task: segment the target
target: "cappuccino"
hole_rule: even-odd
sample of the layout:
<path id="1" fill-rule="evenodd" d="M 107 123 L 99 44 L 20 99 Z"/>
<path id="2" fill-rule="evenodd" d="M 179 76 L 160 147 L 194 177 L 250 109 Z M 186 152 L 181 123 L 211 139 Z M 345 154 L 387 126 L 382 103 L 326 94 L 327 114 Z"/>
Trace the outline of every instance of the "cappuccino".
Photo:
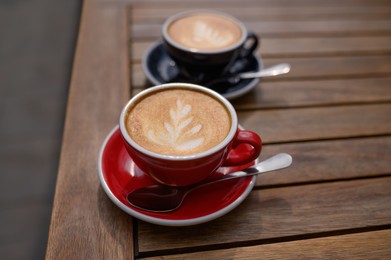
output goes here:
<path id="1" fill-rule="evenodd" d="M 228 48 L 233 46 L 241 40 L 243 32 L 240 26 L 233 20 L 225 16 L 217 14 L 207 13 L 200 13 L 182 17 L 175 20 L 168 26 L 168 34 L 174 42 L 194 51 L 216 51 Z"/>
<path id="2" fill-rule="evenodd" d="M 134 105 L 127 110 L 125 117 L 125 127 L 130 137 L 140 146 L 150 151 L 160 154 L 178 156 L 194 155 L 208 150 L 214 147 L 223 141 L 229 133 L 232 125 L 230 113 L 227 109 L 220 101 L 209 95 L 198 91 L 178 87 L 180 88 L 164 89 L 146 96 L 137 101 Z"/>

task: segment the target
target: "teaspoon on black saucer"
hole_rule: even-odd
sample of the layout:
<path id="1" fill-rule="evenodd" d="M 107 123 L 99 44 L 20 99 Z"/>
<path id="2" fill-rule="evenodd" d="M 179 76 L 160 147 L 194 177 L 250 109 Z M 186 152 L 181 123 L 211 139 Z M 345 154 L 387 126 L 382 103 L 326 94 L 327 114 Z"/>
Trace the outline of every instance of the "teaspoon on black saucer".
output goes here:
<path id="1" fill-rule="evenodd" d="M 161 41 L 157 41 L 147 50 L 143 57 L 142 64 L 144 72 L 147 78 L 152 84 L 157 85 L 172 82 L 181 82 L 205 85 L 203 82 L 194 82 L 194 80 L 185 76 L 178 65 L 167 53 Z M 228 99 L 233 99 L 241 96 L 249 92 L 258 84 L 259 80 L 258 78 L 253 78 L 249 79 L 243 79 L 234 84 L 228 82 L 223 84 L 224 87 L 220 87 L 222 84 L 218 84 L 212 88 L 223 96 Z M 263 68 L 262 59 L 254 53 L 246 59 L 239 59 L 234 62 L 230 68 L 229 75 L 250 71 L 258 71 Z"/>
<path id="2" fill-rule="evenodd" d="M 264 77 L 275 76 L 285 74 L 289 72 L 291 67 L 289 64 L 285 63 L 281 63 L 261 70 L 259 71 L 253 72 L 249 72 L 234 74 L 232 74 L 215 79 L 204 83 L 205 86 L 213 88 L 213 86 L 227 82 L 231 84 L 236 84 L 241 80 L 245 79 L 258 78 Z"/>

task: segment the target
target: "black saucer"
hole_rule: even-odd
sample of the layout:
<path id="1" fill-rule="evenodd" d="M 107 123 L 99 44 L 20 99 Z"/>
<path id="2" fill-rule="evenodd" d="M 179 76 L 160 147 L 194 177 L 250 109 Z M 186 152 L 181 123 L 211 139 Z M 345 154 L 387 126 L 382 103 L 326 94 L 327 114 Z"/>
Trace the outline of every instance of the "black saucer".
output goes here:
<path id="1" fill-rule="evenodd" d="M 195 82 L 181 75 L 180 70 L 176 64 L 166 52 L 162 42 L 158 41 L 151 46 L 144 55 L 142 63 L 143 69 L 148 79 L 152 84 L 157 85 L 172 82 L 182 82 L 193 83 L 202 85 L 202 83 Z M 238 83 L 234 84 L 228 82 L 224 83 L 224 86 L 215 86 L 213 89 L 228 99 L 233 99 L 245 94 L 254 88 L 260 80 L 256 78 L 257 79 L 241 79 Z M 249 59 L 238 59 L 230 69 L 230 72 L 236 73 L 257 71 L 263 68 L 262 62 L 261 58 L 253 54 Z M 220 78 L 221 74 L 215 77 Z"/>

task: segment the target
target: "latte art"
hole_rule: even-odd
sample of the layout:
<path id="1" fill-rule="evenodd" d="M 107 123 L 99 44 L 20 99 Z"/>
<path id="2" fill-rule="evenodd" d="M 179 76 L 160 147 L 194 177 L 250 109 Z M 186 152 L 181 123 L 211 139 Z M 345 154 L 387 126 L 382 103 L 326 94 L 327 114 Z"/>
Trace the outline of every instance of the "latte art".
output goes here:
<path id="1" fill-rule="evenodd" d="M 219 101 L 208 95 L 197 91 L 182 89 L 171 89 L 157 92 L 142 99 L 132 108 L 128 112 L 126 119 L 126 128 L 131 138 L 138 144 L 148 150 L 160 154 L 182 156 L 196 154 L 210 149 L 222 142 L 229 133 L 231 125 L 230 115 L 226 109 Z"/>
<path id="2" fill-rule="evenodd" d="M 164 122 L 164 128 L 159 129 L 157 133 L 152 130 L 147 131 L 147 135 L 148 139 L 158 145 L 165 146 L 169 146 L 174 149 L 181 151 L 191 150 L 200 146 L 204 142 L 204 137 L 200 137 L 192 139 L 192 135 L 193 136 L 200 132 L 202 125 L 200 124 L 196 124 L 185 132 L 184 129 L 191 124 L 194 118 L 193 116 L 187 117 L 191 111 L 191 105 L 184 105 L 179 98 L 176 103 L 176 109 L 170 109 L 170 116 L 171 122 Z"/>
<path id="3" fill-rule="evenodd" d="M 230 34 L 223 35 L 223 34 L 211 27 L 207 24 L 201 21 L 197 21 L 194 26 L 194 29 L 192 37 L 187 39 L 188 38 L 182 38 L 183 42 L 186 42 L 187 46 L 197 42 L 198 43 L 205 45 L 207 45 L 219 47 L 223 47 L 229 45 L 231 41 L 232 43 L 233 38 L 234 37 Z"/>
<path id="4" fill-rule="evenodd" d="M 196 50 L 214 50 L 223 49 L 231 46 L 238 42 L 241 38 L 242 32 L 239 26 L 233 21 L 223 16 L 215 14 L 199 14 L 195 15 L 184 17 L 174 21 L 169 27 L 168 33 L 174 41 L 188 48 Z"/>

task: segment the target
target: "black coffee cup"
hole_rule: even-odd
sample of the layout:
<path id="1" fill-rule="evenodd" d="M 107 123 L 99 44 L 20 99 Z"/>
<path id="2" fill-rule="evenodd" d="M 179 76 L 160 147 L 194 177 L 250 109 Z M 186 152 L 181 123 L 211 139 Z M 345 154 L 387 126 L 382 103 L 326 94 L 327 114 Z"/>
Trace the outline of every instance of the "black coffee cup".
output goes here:
<path id="1" fill-rule="evenodd" d="M 256 35 L 249 32 L 242 22 L 235 18 L 227 14 L 220 12 L 208 10 L 195 10 L 177 14 L 168 18 L 163 25 L 162 30 L 164 45 L 168 53 L 177 64 L 180 69 L 183 76 L 193 81 L 198 83 L 207 81 L 219 75 L 227 73 L 234 62 L 238 59 L 247 59 L 254 51 L 258 45 L 258 39 Z"/>

